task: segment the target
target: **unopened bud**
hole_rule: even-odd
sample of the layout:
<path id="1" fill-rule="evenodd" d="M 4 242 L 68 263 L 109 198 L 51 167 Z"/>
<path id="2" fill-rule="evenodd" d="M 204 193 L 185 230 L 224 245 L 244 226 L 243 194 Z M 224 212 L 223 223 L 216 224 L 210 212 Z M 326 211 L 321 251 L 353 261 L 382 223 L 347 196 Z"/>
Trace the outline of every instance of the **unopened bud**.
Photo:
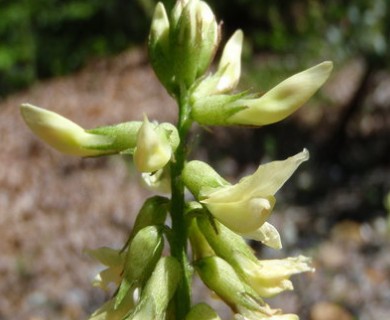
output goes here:
<path id="1" fill-rule="evenodd" d="M 138 133 L 137 142 L 137 146 L 134 152 L 134 162 L 137 168 L 141 172 L 154 172 L 164 167 L 172 157 L 172 149 L 167 136 L 166 132 L 157 131 L 154 125 L 149 122 L 145 115 L 144 121 Z"/>
<path id="2" fill-rule="evenodd" d="M 124 277 L 130 282 L 143 283 L 148 278 L 155 266 L 161 255 L 163 247 L 163 240 L 161 227 L 149 226 L 142 229 L 138 232 L 130 243 L 126 257 L 126 260 L 124 268 Z"/>
<path id="3" fill-rule="evenodd" d="M 153 225 L 157 226 L 159 225 L 163 225 L 166 219 L 168 209 L 169 199 L 159 196 L 154 196 L 147 199 L 141 208 L 134 223 L 132 233 L 133 237 L 142 229 Z"/>
<path id="4" fill-rule="evenodd" d="M 171 25 L 171 44 L 170 42 L 172 56 L 171 59 L 173 66 L 175 80 L 179 85 L 183 85 L 188 88 L 193 84 L 195 80 L 205 72 L 214 56 L 219 40 L 219 29 L 213 13 L 209 7 L 205 2 L 198 0 L 189 0 L 187 1 L 178 1 L 173 9 Z"/>
<path id="5" fill-rule="evenodd" d="M 194 262 L 195 261 L 202 258 L 204 258 L 210 256 L 214 256 L 215 254 L 214 250 L 213 250 L 203 234 L 199 229 L 198 222 L 197 224 L 197 219 L 192 219 L 191 224 L 189 230 L 189 237 L 191 244 L 191 248 Z"/>
<path id="6" fill-rule="evenodd" d="M 297 74 L 285 80 L 259 98 L 255 99 L 244 99 L 235 103 L 245 108 L 228 118 L 228 123 L 232 124 L 247 125 L 265 125 L 274 123 L 282 120 L 294 112 L 306 102 L 325 82 L 328 78 L 333 67 L 332 62 L 327 61 Z"/>
<path id="7" fill-rule="evenodd" d="M 225 46 L 219 63 L 218 68 L 215 74 L 211 75 L 199 82 L 192 94 L 192 100 L 195 102 L 200 99 L 212 95 L 226 93 L 234 89 L 238 84 L 241 72 L 241 55 L 243 40 L 243 34 L 241 30 L 237 30 L 228 41 Z"/>
<path id="8" fill-rule="evenodd" d="M 297 74 L 285 80 L 259 98 L 249 95 L 245 96 L 245 94 L 232 96 L 226 95 L 219 95 L 196 99 L 191 114 L 194 120 L 204 125 L 243 125 L 260 126 L 274 123 L 282 120 L 291 114 L 304 104 L 325 82 L 328 78 L 333 67 L 332 62 L 327 61 Z"/>
<path id="9" fill-rule="evenodd" d="M 242 281 L 229 263 L 218 257 L 214 256 L 212 257 L 207 257 L 197 261 L 195 267 L 203 282 L 221 298 L 226 303 L 234 309 L 238 306 L 252 310 L 259 310 L 261 307 L 262 301 L 252 289 Z"/>
<path id="10" fill-rule="evenodd" d="M 116 307 L 121 304 L 126 295 L 137 287 L 143 287 L 156 265 L 157 261 L 160 259 L 163 248 L 163 241 L 161 228 L 154 226 L 149 226 L 140 230 L 131 241 L 125 258 L 123 279 L 121 283 L 120 287 L 116 296 Z"/>
<path id="11" fill-rule="evenodd" d="M 257 259 L 253 252 L 253 251 L 243 238 L 239 235 L 232 231 L 221 223 L 214 219 L 214 225 L 212 225 L 208 217 L 203 216 L 197 218 L 197 225 L 209 244 L 218 256 L 222 258 L 231 264 L 234 269 L 238 267 L 236 260 L 232 259 L 235 252 L 239 252 L 249 259 L 253 261 L 257 261 Z"/>
<path id="12" fill-rule="evenodd" d="M 172 69 L 170 53 L 170 44 L 169 40 L 170 24 L 164 5 L 160 2 L 156 5 L 152 21 L 148 44 L 150 61 L 157 76 L 161 82 L 166 88 L 168 92 L 172 94 L 175 90 L 174 85 L 174 76 L 172 72 Z"/>
<path id="13" fill-rule="evenodd" d="M 115 152 L 114 150 L 108 149 L 105 149 L 111 145 L 112 141 L 110 137 L 103 135 L 89 133 L 72 121 L 56 113 L 28 104 L 22 104 L 20 108 L 23 118 L 31 130 L 40 138 L 54 148 L 63 153 L 73 155 L 81 156 L 85 157 L 90 156 L 95 156 Z"/>
<path id="14" fill-rule="evenodd" d="M 165 319 L 165 314 L 169 303 L 176 291 L 177 286 L 182 276 L 181 268 L 179 263 L 175 258 L 167 256 L 169 257 L 164 257 L 159 260 L 152 274 L 142 292 L 140 300 L 135 309 L 126 319 L 133 320 L 158 319 Z"/>

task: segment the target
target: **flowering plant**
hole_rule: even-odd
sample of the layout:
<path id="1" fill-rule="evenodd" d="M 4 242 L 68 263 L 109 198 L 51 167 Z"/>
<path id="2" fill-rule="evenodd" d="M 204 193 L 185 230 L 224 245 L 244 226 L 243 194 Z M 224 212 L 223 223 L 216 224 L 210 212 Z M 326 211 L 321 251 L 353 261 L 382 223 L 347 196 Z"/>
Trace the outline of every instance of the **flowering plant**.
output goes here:
<path id="1" fill-rule="evenodd" d="M 244 239 L 254 239 L 274 249 L 281 249 L 282 243 L 278 230 L 267 221 L 275 204 L 275 194 L 309 156 L 307 149 L 289 158 L 261 165 L 254 173 L 233 184 L 225 180 L 208 164 L 197 160 L 187 161 L 187 136 L 194 122 L 204 125 L 246 125 L 257 126 L 275 123 L 287 117 L 308 100 L 326 81 L 332 69 L 332 62 L 324 62 L 290 77 L 261 96 L 245 92 L 234 92 L 240 79 L 243 32 L 238 30 L 227 40 L 215 73 L 207 73 L 220 41 L 220 27 L 210 7 L 202 0 L 179 0 L 169 14 L 162 3 L 158 3 L 155 9 L 149 37 L 149 53 L 151 63 L 158 78 L 178 105 L 178 124 L 150 122 L 145 115 L 143 121 L 134 121 L 90 129 L 85 129 L 56 113 L 28 104 L 21 105 L 21 113 L 26 123 L 37 136 L 59 151 L 67 154 L 85 157 L 124 154 L 133 155 L 134 163 L 148 187 L 170 195 L 170 197 L 155 196 L 146 200 L 138 215 L 128 240 L 120 250 L 105 248 L 88 251 L 91 255 L 107 267 L 95 277 L 94 284 L 106 291 L 113 283 L 117 288 L 112 298 L 90 316 L 90 320 L 129 319 L 219 319 L 218 313 L 205 303 L 191 305 L 191 283 L 194 273 L 233 310 L 235 319 L 297 319 L 297 315 L 287 314 L 271 308 L 262 300 L 293 288 L 290 277 L 297 273 L 313 271 L 308 258 L 302 256 L 276 260 L 259 260 Z M 185 202 L 185 189 L 192 193 L 195 201 Z M 190 243 L 192 258 L 187 252 Z M 169 244 L 169 255 L 164 249 Z"/>

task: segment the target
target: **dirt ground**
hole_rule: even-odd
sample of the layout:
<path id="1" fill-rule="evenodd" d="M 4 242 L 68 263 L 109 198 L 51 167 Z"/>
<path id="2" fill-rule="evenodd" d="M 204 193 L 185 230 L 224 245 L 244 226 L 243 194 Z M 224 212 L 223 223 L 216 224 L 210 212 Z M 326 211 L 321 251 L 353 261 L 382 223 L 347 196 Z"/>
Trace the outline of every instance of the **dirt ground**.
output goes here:
<path id="1" fill-rule="evenodd" d="M 82 320 L 107 297 L 89 284 L 100 267 L 85 254 L 83 250 L 103 246 L 120 247 L 129 232 L 137 211 L 149 193 L 140 187 L 137 172 L 120 157 L 81 159 L 61 155 L 40 142 L 27 130 L 19 115 L 18 105 L 27 102 L 56 111 L 86 127 L 141 119 L 144 112 L 151 119 L 174 122 L 176 112 L 174 104 L 157 82 L 141 50 L 132 50 L 117 57 L 93 62 L 77 74 L 40 83 L 25 91 L 11 96 L 0 103 L 0 133 L 2 149 L 0 158 L 0 320 Z M 256 246 L 261 257 L 282 257 L 301 254 L 312 256 L 317 271 L 313 274 L 295 277 L 295 290 L 270 301 L 272 306 L 299 313 L 302 319 L 323 320 L 387 320 L 390 314 L 390 226 L 383 209 L 373 215 L 368 210 L 366 219 L 337 218 L 333 215 L 331 224 L 326 218 L 316 219 L 315 215 L 353 206 L 363 181 L 361 176 L 356 182 L 325 194 L 315 206 L 288 202 L 289 193 L 282 194 L 286 199 L 277 209 L 272 218 L 284 237 L 285 249 L 277 253 Z M 385 189 L 389 187 L 389 164 L 376 170 L 372 170 L 363 177 L 378 180 Z M 232 159 L 219 159 L 219 167 L 234 178 L 243 167 Z M 226 131 L 216 131 L 208 143 L 223 145 L 226 138 Z M 200 300 L 205 291 L 199 291 L 195 296 Z M 303 173 L 298 180 L 304 183 L 307 179 Z M 206 158 L 203 148 L 197 155 Z"/>

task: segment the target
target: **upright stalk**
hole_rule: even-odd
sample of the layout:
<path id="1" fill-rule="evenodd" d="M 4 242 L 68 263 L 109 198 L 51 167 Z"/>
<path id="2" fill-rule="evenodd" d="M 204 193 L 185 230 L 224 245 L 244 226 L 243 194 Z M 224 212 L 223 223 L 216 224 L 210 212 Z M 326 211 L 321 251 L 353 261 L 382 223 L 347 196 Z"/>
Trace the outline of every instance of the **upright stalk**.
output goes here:
<path id="1" fill-rule="evenodd" d="M 183 274 L 182 280 L 179 285 L 175 297 L 175 307 L 176 319 L 184 319 L 191 306 L 191 268 L 188 261 L 187 250 L 187 241 L 188 237 L 187 226 L 184 214 L 185 209 L 184 186 L 181 176 L 184 166 L 186 158 L 186 149 L 187 151 L 186 141 L 187 135 L 191 125 L 191 121 L 189 117 L 189 107 L 187 94 L 183 94 L 178 100 L 179 108 L 179 117 L 177 127 L 180 139 L 180 143 L 175 153 L 175 158 L 171 165 L 171 193 L 172 191 L 171 204 L 172 234 L 171 253 L 179 262 L 182 268 Z"/>

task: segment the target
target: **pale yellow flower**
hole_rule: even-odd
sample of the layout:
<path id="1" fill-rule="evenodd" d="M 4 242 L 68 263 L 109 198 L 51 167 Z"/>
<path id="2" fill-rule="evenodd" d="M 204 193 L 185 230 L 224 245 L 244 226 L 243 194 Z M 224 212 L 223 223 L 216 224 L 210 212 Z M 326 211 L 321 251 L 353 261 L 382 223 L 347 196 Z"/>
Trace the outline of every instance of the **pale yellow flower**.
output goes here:
<path id="1" fill-rule="evenodd" d="M 28 104 L 22 104 L 20 108 L 23 119 L 32 131 L 40 138 L 54 148 L 63 153 L 73 155 L 86 157 L 87 156 L 95 156 L 112 152 L 111 150 L 102 150 L 101 146 L 109 145 L 113 141 L 109 137 L 102 135 L 89 133 L 77 124 L 70 120 L 54 112 Z"/>
<path id="2" fill-rule="evenodd" d="M 301 163 L 307 160 L 310 157 L 308 152 L 305 148 L 302 152 L 283 161 L 275 161 L 259 166 L 255 173 L 240 180 L 237 184 L 225 186 L 215 189 L 206 188 L 200 191 L 200 195 L 201 203 L 205 204 L 213 216 L 232 230 L 243 235 L 253 236 L 266 221 L 270 214 L 274 205 L 275 201 L 274 195 L 291 176 Z M 263 231 L 266 237 L 267 231 Z"/>
<path id="3" fill-rule="evenodd" d="M 271 297 L 287 290 L 293 290 L 293 285 L 289 278 L 293 275 L 305 272 L 312 272 L 315 270 L 310 266 L 311 261 L 309 258 L 302 256 L 285 258 L 284 259 L 259 260 L 256 262 L 237 252 L 235 258 L 240 267 L 240 273 L 245 279 L 248 284 L 262 297 Z"/>
<path id="4" fill-rule="evenodd" d="M 135 165 L 140 172 L 154 172 L 164 167 L 168 163 L 172 156 L 172 148 L 169 142 L 167 135 L 164 131 L 158 130 L 145 116 L 144 121 L 138 133 L 137 141 L 137 145 L 134 152 L 134 161 Z"/>

